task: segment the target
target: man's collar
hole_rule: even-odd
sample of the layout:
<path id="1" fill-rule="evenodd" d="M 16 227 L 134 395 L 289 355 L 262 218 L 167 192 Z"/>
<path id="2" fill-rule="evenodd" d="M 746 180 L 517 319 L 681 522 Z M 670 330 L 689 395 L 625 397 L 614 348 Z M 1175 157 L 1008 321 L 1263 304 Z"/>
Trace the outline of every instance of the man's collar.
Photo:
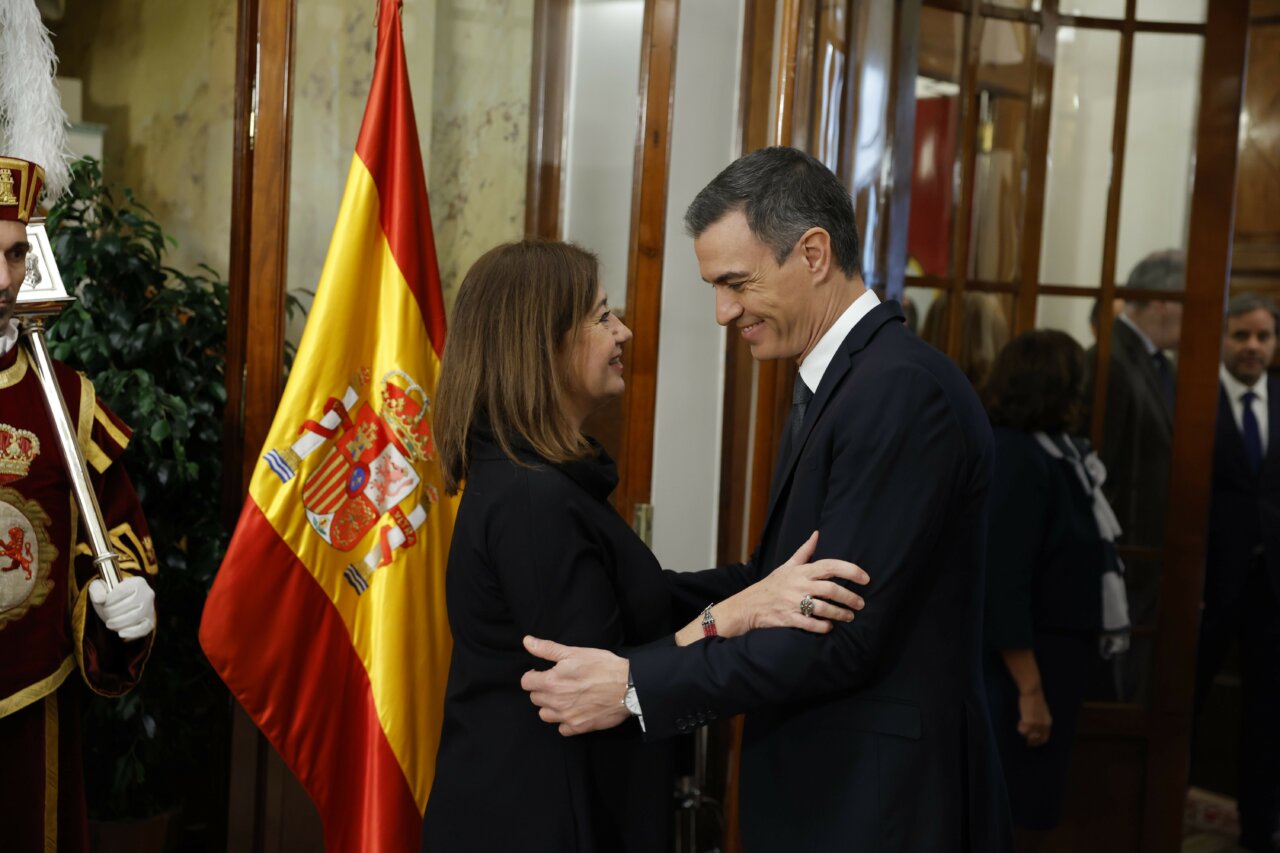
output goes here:
<path id="1" fill-rule="evenodd" d="M 868 288 L 843 312 L 823 335 L 799 367 L 799 372 L 806 386 L 812 391 L 816 391 L 831 361 L 848 334 L 861 319 L 879 304 L 880 300 L 873 291 Z"/>
<path id="2" fill-rule="evenodd" d="M 1268 385 L 1266 372 L 1251 386 L 1245 384 L 1228 371 L 1225 364 L 1220 364 L 1220 379 L 1230 400 L 1239 401 L 1242 395 L 1249 390 L 1253 391 L 1257 399 L 1265 404 L 1268 399 L 1267 393 Z"/>
<path id="3" fill-rule="evenodd" d="M 4 356 L 16 345 L 18 337 L 18 332 L 17 323 L 12 319 L 5 325 L 0 333 L 0 356 Z"/>
<path id="4" fill-rule="evenodd" d="M 1159 350 L 1149 336 L 1129 318 L 1123 311 L 1117 318 L 1118 321 L 1123 323 L 1136 334 L 1143 345 L 1148 355 L 1154 356 Z"/>

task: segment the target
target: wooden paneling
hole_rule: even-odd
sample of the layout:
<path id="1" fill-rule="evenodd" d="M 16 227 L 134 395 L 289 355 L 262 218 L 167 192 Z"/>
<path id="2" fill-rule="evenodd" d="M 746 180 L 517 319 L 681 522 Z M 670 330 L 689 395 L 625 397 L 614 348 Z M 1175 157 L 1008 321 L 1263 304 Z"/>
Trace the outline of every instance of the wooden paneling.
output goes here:
<path id="1" fill-rule="evenodd" d="M 1050 129 L 1052 92 L 1058 28 L 1054 2 L 1043 16 L 1035 50 L 1035 69 L 1031 105 L 1025 215 L 1022 231 L 1020 286 L 1011 332 L 1013 337 L 1035 327 L 1037 308 L 1037 291 L 1042 245 L 1047 172 L 1047 158 Z"/>
<path id="2" fill-rule="evenodd" d="M 746 560 L 753 544 L 750 540 L 748 524 L 752 480 L 750 463 L 754 441 L 752 426 L 752 400 L 756 369 L 748 347 L 739 335 L 726 335 L 726 366 L 723 408 L 720 508 L 716 561 L 721 565 Z M 740 101 L 741 147 L 744 153 L 769 145 L 770 90 L 772 79 L 773 32 L 779 0 L 747 0 L 744 18 L 743 64 Z"/>
<path id="3" fill-rule="evenodd" d="M 290 172 L 292 68 L 296 9 L 294 0 L 261 3 L 257 0 L 239 1 L 237 41 L 237 78 L 229 287 L 228 348 L 223 497 L 225 518 L 231 525 L 239 513 L 257 456 L 266 438 L 282 390 L 288 208 Z M 319 818 L 301 785 L 239 707 L 233 707 L 227 845 L 228 853 L 306 853 L 323 850 Z"/>
<path id="4" fill-rule="evenodd" d="M 1244 106 L 1248 119 L 1241 136 L 1239 171 L 1236 186 L 1236 216 L 1237 266 L 1242 255 L 1247 257 L 1259 251 L 1280 249 L 1280 219 L 1276 210 L 1276 199 L 1280 198 L 1280 23 L 1251 28 L 1249 40 L 1249 61 L 1244 100 Z"/>
<path id="5" fill-rule="evenodd" d="M 257 67 L 257 36 L 258 0 L 239 0 L 238 8 L 234 142 L 233 147 L 232 206 L 228 278 L 229 284 L 228 303 L 227 358 L 225 381 L 227 404 L 224 410 L 222 498 L 223 522 L 229 529 L 233 527 L 240 512 L 246 491 L 242 470 L 244 456 L 243 411 L 242 405 L 245 383 L 245 368 L 249 335 L 249 295 L 253 165 L 253 149 L 250 135 L 253 124 L 253 101 Z"/>
<path id="6" fill-rule="evenodd" d="M 886 270 L 884 283 L 887 296 L 891 299 L 901 299 L 908 253 L 912 176 L 914 167 L 916 104 L 914 85 L 919 69 L 917 64 L 921 15 L 921 0 L 907 0 L 898 6 L 894 24 L 895 41 L 894 70 L 890 86 L 890 99 L 893 105 L 892 111 L 890 147 L 895 178 L 890 191 L 888 234 L 884 246 L 886 258 L 882 266 Z"/>
<path id="7" fill-rule="evenodd" d="M 560 238 L 560 194 L 568 61 L 570 15 L 572 0 L 535 0 L 528 159 L 526 182 L 526 237 L 555 240 Z"/>
<path id="8" fill-rule="evenodd" d="M 1180 822 L 1167 817 L 1180 808 L 1187 780 L 1196 635 L 1199 618 L 1211 483 L 1223 307 L 1231 255 L 1234 196 L 1248 20 L 1248 0 L 1219 0 L 1208 7 L 1187 256 L 1185 318 L 1179 351 L 1179 367 L 1171 467 L 1178 475 L 1171 480 L 1157 631 L 1158 637 L 1148 751 L 1142 851 L 1175 850 L 1181 835 Z"/>
<path id="9" fill-rule="evenodd" d="M 665 238 L 667 187 L 670 151 L 670 130 L 673 105 L 679 0 L 646 0 L 641 47 L 640 96 L 643 111 L 638 126 L 625 320 L 634 332 L 630 356 L 624 363 L 627 390 L 624 396 L 619 488 L 614 492 L 614 504 L 627 520 L 631 520 L 634 504 L 649 502 L 652 487 L 653 431 L 661 308 L 661 286 Z"/>
<path id="10" fill-rule="evenodd" d="M 1134 853 L 1139 847 L 1141 830 L 1139 816 L 1131 806 L 1143 799 L 1144 791 L 1146 751 L 1141 739 L 1110 737 L 1077 741 L 1068 777 L 1064 822 L 1049 837 L 1043 849 L 1047 853 Z M 1181 809 L 1173 815 L 1180 825 Z M 1178 850 L 1175 844 L 1164 851 Z M 1097 768 L 1106 768 L 1106 772 L 1099 773 Z"/>

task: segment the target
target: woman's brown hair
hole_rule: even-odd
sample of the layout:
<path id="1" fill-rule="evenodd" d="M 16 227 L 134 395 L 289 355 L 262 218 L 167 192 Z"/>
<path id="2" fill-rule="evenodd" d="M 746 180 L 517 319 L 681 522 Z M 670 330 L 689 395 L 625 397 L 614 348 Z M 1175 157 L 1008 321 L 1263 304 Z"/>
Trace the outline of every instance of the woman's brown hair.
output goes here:
<path id="1" fill-rule="evenodd" d="M 590 446 L 562 410 L 562 349 L 568 334 L 592 311 L 598 290 L 598 261 L 592 253 L 564 242 L 524 241 L 497 246 L 478 259 L 466 274 L 456 298 L 437 384 L 434 431 L 446 492 L 455 495 L 469 468 L 468 431 L 479 422 L 485 423 L 502 451 L 515 461 L 513 442 L 518 436 L 549 462 L 564 462 L 588 455 Z"/>
<path id="2" fill-rule="evenodd" d="M 1066 333 L 1052 329 L 1029 331 L 1018 336 L 1006 346 L 997 359 L 986 387 L 985 401 L 992 424 L 1022 431 L 1073 432 L 1079 428 L 1085 393 L 1085 358 L 1082 346 Z"/>
<path id="3" fill-rule="evenodd" d="M 999 304 L 992 294 L 964 292 L 961 303 L 961 340 L 955 357 L 956 361 L 975 388 L 980 390 L 986 383 L 998 354 L 1009 340 L 1008 325 Z M 949 295 L 944 293 L 934 300 L 926 314 L 920 333 L 922 339 L 945 352 L 949 320 L 948 313 Z"/>

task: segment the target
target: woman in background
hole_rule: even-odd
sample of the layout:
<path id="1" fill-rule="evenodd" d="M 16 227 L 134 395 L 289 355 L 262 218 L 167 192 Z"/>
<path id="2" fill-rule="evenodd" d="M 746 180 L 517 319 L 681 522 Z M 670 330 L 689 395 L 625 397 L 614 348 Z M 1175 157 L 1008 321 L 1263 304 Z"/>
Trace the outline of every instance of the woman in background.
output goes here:
<path id="1" fill-rule="evenodd" d="M 1008 324 L 997 297 L 993 294 L 965 292 L 961 300 L 961 330 L 960 343 L 954 359 L 976 389 L 981 392 L 990 374 L 998 354 L 1009 340 Z M 947 352 L 946 344 L 950 320 L 948 308 L 950 299 L 947 293 L 940 293 L 929 306 L 919 332 L 921 338 L 943 352 Z"/>
<path id="2" fill-rule="evenodd" d="M 1024 333 L 1008 344 L 995 361 L 985 396 L 996 442 L 989 527 L 985 623 L 986 681 L 993 724 L 1004 767 L 1019 851 L 1037 850 L 1044 832 L 1059 824 L 1070 755 L 1091 663 L 1101 653 L 1107 657 L 1127 645 L 1127 610 L 1124 606 L 1123 577 L 1112 543 L 1119 530 L 1099 487 L 1106 474 L 1085 440 L 1073 437 L 1084 403 L 1084 352 L 1065 332 L 1046 330 Z"/>
<path id="3" fill-rule="evenodd" d="M 454 851 L 661 851 L 671 849 L 671 769 L 667 744 L 644 745 L 636 717 L 615 730 L 567 739 L 542 721 L 520 685 L 521 675 L 539 663 L 522 648 L 525 634 L 620 652 L 646 643 L 692 643 L 704 637 L 703 619 L 675 612 L 668 582 L 652 554 L 608 503 L 618 475 L 607 454 L 581 431 L 588 415 L 624 391 L 621 355 L 631 333 L 608 307 L 594 255 L 568 244 L 528 241 L 494 248 L 472 266 L 458 292 L 437 389 L 435 432 L 447 492 L 454 493 L 466 482 L 453 535 L 447 571 L 447 608 L 454 641 L 436 773 L 425 815 L 422 848 L 430 853 Z M 851 620 L 862 599 L 825 578 L 866 579 L 853 564 L 830 560 L 803 566 L 814 540 L 789 563 L 738 596 L 710 607 L 719 634 L 729 636 L 753 627 L 792 626 L 825 633 L 832 619 Z M 812 617 L 801 616 L 794 603 L 809 595 L 816 601 Z"/>

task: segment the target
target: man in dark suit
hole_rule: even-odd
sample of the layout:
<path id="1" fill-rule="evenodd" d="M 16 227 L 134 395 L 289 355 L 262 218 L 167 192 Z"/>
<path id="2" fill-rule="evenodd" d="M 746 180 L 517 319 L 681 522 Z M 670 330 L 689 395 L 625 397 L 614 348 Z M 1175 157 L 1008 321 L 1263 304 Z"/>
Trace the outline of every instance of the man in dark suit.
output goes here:
<path id="1" fill-rule="evenodd" d="M 763 537 L 749 563 L 689 574 L 670 573 L 677 610 L 695 613 L 751 584 L 818 530 L 817 556 L 855 560 L 871 574 L 866 607 L 852 623 L 835 622 L 826 636 L 793 629 L 761 629 L 729 640 L 712 636 L 689 647 L 650 647 L 633 653 L 629 661 L 598 650 L 570 648 L 530 638 L 530 652 L 558 664 L 547 672 L 526 674 L 523 683 L 545 719 L 570 734 L 617 725 L 630 713 L 639 715 L 648 738 L 668 737 L 731 714 L 747 711 L 741 771 L 742 832 L 747 851 L 870 850 L 1001 853 L 1012 845 L 1007 800 L 986 708 L 981 673 L 981 636 L 987 498 L 993 455 L 990 425 L 968 381 L 953 363 L 903 328 L 901 309 L 866 290 L 858 270 L 858 244 L 850 196 L 834 175 L 816 160 L 792 148 L 759 150 L 733 163 L 698 195 L 686 215 L 703 278 L 714 288 L 717 321 L 745 337 L 755 359 L 794 359 L 799 365 L 795 401 L 777 467 Z M 795 604 L 808 617 L 814 604 L 806 599 Z M 705 621 L 714 622 L 715 605 L 705 608 Z"/>
<path id="2" fill-rule="evenodd" d="M 1169 355 L 1179 347 L 1183 308 L 1180 301 L 1136 295 L 1128 298 L 1112 329 L 1104 414 L 1104 432 L 1099 454 L 1107 472 L 1103 490 L 1116 515 L 1122 530 L 1116 544 L 1152 548 L 1163 547 L 1171 458 L 1175 368 Z M 1151 646 L 1140 642 L 1108 662 L 1099 661 L 1100 672 L 1094 698 L 1142 702 L 1147 694 L 1153 658 Z M 1127 581 L 1131 625 L 1152 627 L 1155 623 L 1160 564 L 1129 558 Z M 1185 272 L 1183 255 L 1173 250 L 1150 254 L 1131 270 L 1126 287 L 1173 292 L 1184 290 Z M 1086 362 L 1092 374 L 1096 361 L 1092 347 Z"/>
<path id="3" fill-rule="evenodd" d="M 1238 799 L 1242 848 L 1263 851 L 1280 851 L 1280 379 L 1267 373 L 1276 351 L 1277 314 L 1275 304 L 1254 294 L 1242 294 L 1229 301 L 1223 345 L 1202 620 L 1200 632 L 1195 703 L 1196 719 L 1232 641 L 1239 641 L 1242 700 L 1240 734 Z"/>

